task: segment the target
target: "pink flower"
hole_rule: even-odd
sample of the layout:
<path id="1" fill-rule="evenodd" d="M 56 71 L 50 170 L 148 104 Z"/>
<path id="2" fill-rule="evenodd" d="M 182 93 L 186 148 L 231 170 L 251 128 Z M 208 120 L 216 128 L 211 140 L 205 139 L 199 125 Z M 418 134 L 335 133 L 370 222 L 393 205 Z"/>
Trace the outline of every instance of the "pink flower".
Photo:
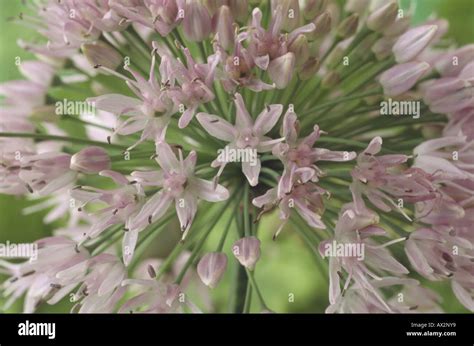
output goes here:
<path id="1" fill-rule="evenodd" d="M 326 309 L 326 313 L 395 313 L 422 312 L 418 311 L 419 305 L 407 305 L 417 298 L 420 293 L 414 294 L 412 290 L 417 288 L 421 289 L 417 280 L 404 278 L 390 277 L 375 279 L 368 279 L 368 284 L 373 287 L 373 291 L 367 291 L 360 283 L 355 283 L 347 289 L 343 295 L 339 295 L 334 303 Z M 399 290 L 400 285 L 403 289 L 404 301 L 401 305 L 398 301 L 398 297 L 396 294 L 393 298 L 386 302 L 379 300 L 383 295 L 382 289 L 386 288 Z M 435 303 L 429 299 L 434 295 L 423 296 L 423 308 L 426 305 L 431 308 Z M 426 294 L 425 290 L 421 291 Z"/>
<path id="2" fill-rule="evenodd" d="M 155 77 L 155 64 L 156 58 L 153 51 L 149 80 L 144 79 L 140 74 L 133 70 L 128 66 L 124 66 L 124 69 L 131 73 L 135 80 L 131 79 L 105 67 L 99 67 L 104 70 L 120 78 L 125 80 L 128 86 L 135 94 L 138 98 L 131 97 L 118 94 L 108 94 L 93 98 L 87 99 L 87 102 L 94 104 L 96 108 L 102 110 L 121 116 L 128 116 L 128 118 L 124 121 L 114 130 L 113 134 L 128 135 L 138 132 L 142 132 L 140 139 L 128 149 L 129 151 L 144 141 L 149 139 L 157 141 L 163 139 L 171 117 L 176 112 L 177 108 L 169 97 L 165 89 L 157 81 Z"/>
<path id="3" fill-rule="evenodd" d="M 278 235 L 291 216 L 293 209 L 307 222 L 310 227 L 321 229 L 327 228 L 322 221 L 321 216 L 324 211 L 324 204 L 321 196 L 327 192 L 317 185 L 310 182 L 295 184 L 290 192 L 280 197 L 279 196 L 276 188 L 268 189 L 265 194 L 253 199 L 252 203 L 259 208 L 263 208 L 259 216 L 264 213 L 269 211 L 275 207 L 279 206 L 279 218 L 283 221 L 278 228 L 274 235 L 274 240 Z"/>
<path id="4" fill-rule="evenodd" d="M 407 63 L 397 65 L 385 71 L 380 77 L 380 83 L 383 87 L 385 94 L 389 96 L 397 96 L 402 94 L 411 89 L 422 76 L 430 69 L 430 65 L 425 62 L 409 62 Z"/>
<path id="5" fill-rule="evenodd" d="M 357 165 L 352 171 L 353 182 L 350 187 L 357 210 L 363 205 L 362 195 L 365 195 L 373 205 L 382 210 L 388 212 L 394 208 L 399 211 L 407 218 L 411 220 L 403 211 L 403 202 L 412 203 L 432 199 L 436 197 L 436 189 L 432 183 L 432 179 L 429 173 L 417 168 L 413 168 L 397 171 L 395 168 L 406 162 L 409 157 L 405 155 L 390 155 L 374 156 L 380 152 L 382 144 L 382 137 L 375 137 L 364 151 L 357 157 Z M 402 204 L 399 203 L 401 198 Z"/>
<path id="6" fill-rule="evenodd" d="M 142 292 L 127 301 L 120 307 L 119 312 L 122 313 L 128 313 L 132 312 L 137 313 L 169 313 L 184 312 L 185 306 L 194 312 L 200 312 L 199 310 L 181 290 L 181 287 L 175 284 L 166 284 L 153 280 L 144 280 L 128 279 L 123 282 L 124 285 L 132 285 L 142 287 Z"/>
<path id="7" fill-rule="evenodd" d="M 262 12 L 256 7 L 252 13 L 252 29 L 250 32 L 250 40 L 249 51 L 253 58 L 256 65 L 263 70 L 268 70 L 270 78 L 277 84 L 278 88 L 284 88 L 292 78 L 294 70 L 294 54 L 287 55 L 289 52 L 289 47 L 300 34 L 310 33 L 315 29 L 315 25 L 311 23 L 298 28 L 286 35 L 281 32 L 285 14 L 281 6 L 277 6 L 273 13 L 269 28 L 266 30 L 261 26 Z"/>
<path id="8" fill-rule="evenodd" d="M 176 210 L 182 229 L 184 238 L 191 225 L 197 210 L 197 205 L 199 198 L 211 202 L 218 202 L 227 199 L 229 195 L 227 189 L 220 185 L 215 186 L 211 181 L 204 180 L 195 176 L 194 172 L 197 156 L 194 151 L 190 152 L 186 159 L 183 159 L 181 150 L 179 148 L 179 160 L 173 152 L 171 147 L 165 142 L 159 142 L 157 145 L 157 153 L 156 160 L 162 171 L 150 171 L 144 172 L 136 171 L 131 174 L 142 186 L 156 186 L 162 189 L 148 199 L 139 212 L 133 219 L 131 228 L 133 229 L 144 222 L 154 222 L 165 214 L 172 202 L 174 202 Z"/>
<path id="9" fill-rule="evenodd" d="M 2 119 L 25 117 L 30 117 L 35 108 L 44 105 L 46 97 L 47 90 L 54 76 L 54 70 L 52 66 L 46 63 L 38 61 L 26 61 L 19 64 L 19 69 L 22 75 L 29 80 L 23 80 L 9 81 L 0 84 L 0 93 L 4 98 L 1 104 L 0 117 Z"/>
<path id="10" fill-rule="evenodd" d="M 450 115 L 449 121 L 446 125 L 443 130 L 443 135 L 448 137 L 451 136 L 462 135 L 466 136 L 467 141 L 474 141 L 474 108 L 465 108 L 461 110 Z"/>
<path id="11" fill-rule="evenodd" d="M 202 41 L 210 35 L 211 31 L 211 17 L 206 7 L 199 1 L 187 1 L 186 4 L 184 17 L 183 24 L 183 31 L 186 38 L 191 41 L 195 42 Z"/>
<path id="12" fill-rule="evenodd" d="M 422 169 L 428 173 L 441 177 L 452 179 L 463 179 L 465 178 L 474 179 L 474 150 L 473 141 L 467 141 L 467 137 L 460 135 L 454 136 L 447 136 L 426 141 L 417 146 L 413 151 L 416 156 L 414 166 Z"/>
<path id="13" fill-rule="evenodd" d="M 284 164 L 284 170 L 278 185 L 278 196 L 282 196 L 290 192 L 295 181 L 299 180 L 298 173 L 304 173 L 307 177 L 302 178 L 305 180 L 311 179 L 315 183 L 323 173 L 315 164 L 319 161 L 332 161 L 343 162 L 353 160 L 356 156 L 356 152 L 347 152 L 333 151 L 322 148 L 314 148 L 315 143 L 319 138 L 321 134 L 319 127 L 315 125 L 312 132 L 307 136 L 303 138 L 298 138 L 300 130 L 299 122 L 295 113 L 288 110 L 284 117 L 282 127 L 282 133 L 285 139 L 285 143 L 279 143 L 275 145 L 272 151 Z M 306 170 L 299 170 L 299 168 L 309 168 Z"/>
<path id="14" fill-rule="evenodd" d="M 437 226 L 429 228 L 421 228 L 411 233 L 409 238 L 406 243 L 405 250 L 410 262 L 416 271 L 425 277 L 431 280 L 440 280 L 449 278 L 452 282 L 452 288 L 455 295 L 464 306 L 474 312 L 474 264 L 472 260 L 474 253 L 474 238 L 469 230 L 473 220 L 469 220 L 469 226 L 465 227 Z"/>
<path id="15" fill-rule="evenodd" d="M 71 155 L 65 153 L 53 152 L 49 152 L 47 153 L 39 154 L 26 157 L 21 159 L 21 169 L 18 176 L 23 180 L 26 186 L 30 192 L 37 192 L 40 196 L 45 196 L 73 183 L 77 179 L 78 172 L 70 168 L 71 159 Z"/>
<path id="16" fill-rule="evenodd" d="M 386 231 L 377 226 L 379 216 L 365 207 L 358 212 L 354 204 L 350 203 L 343 206 L 336 224 L 334 238 L 322 242 L 319 247 L 321 256 L 329 256 L 329 275 L 330 279 L 329 294 L 329 300 L 331 304 L 336 304 L 340 296 L 344 294 L 352 281 L 362 290 L 373 295 L 376 299 L 387 311 L 392 311 L 383 298 L 371 283 L 370 278 L 380 280 L 379 276 L 374 273 L 387 272 L 397 275 L 408 274 L 408 270 L 393 257 L 386 247 L 397 242 L 405 240 L 405 238 L 396 239 L 381 245 L 370 239 L 374 236 L 387 236 Z M 361 251 L 354 251 L 350 254 L 336 252 L 337 247 L 349 246 Z M 340 285 L 343 271 L 347 273 L 342 292 Z M 336 248 L 328 252 L 335 244 Z"/>
<path id="17" fill-rule="evenodd" d="M 122 283 L 127 275 L 125 266 L 121 263 L 120 259 L 113 255 L 103 253 L 66 270 L 59 272 L 56 276 L 62 281 L 75 283 L 78 281 L 82 282 L 76 292 L 71 295 L 71 301 L 78 302 L 72 309 L 73 312 L 86 313 L 111 313 L 115 311 L 115 306 L 123 296 L 126 290 Z"/>
<path id="18" fill-rule="evenodd" d="M 88 147 L 80 151 L 72 156 L 70 165 L 71 169 L 83 172 L 87 174 L 99 173 L 101 171 L 110 169 L 111 163 L 110 158 L 107 153 L 103 148 L 95 146 L 91 146 L 93 147 Z"/>
<path id="19" fill-rule="evenodd" d="M 45 36 L 48 41 L 47 45 L 26 43 L 20 41 L 19 45 L 27 50 L 42 55 L 61 58 L 70 57 L 75 54 L 82 43 L 95 41 L 99 37 L 101 33 L 81 11 L 81 6 L 78 6 L 77 1 L 73 0 L 66 0 L 62 1 L 49 1 L 45 4 L 35 3 L 31 4 L 32 9 L 42 20 L 31 20 L 30 25 L 36 28 L 41 35 Z"/>
<path id="20" fill-rule="evenodd" d="M 77 285 L 78 281 L 70 282 L 66 285 L 61 284 L 61 279 L 58 278 L 58 274 L 83 263 L 88 257 L 87 251 L 80 247 L 72 240 L 62 237 L 50 237 L 35 241 L 38 247 L 37 258 L 20 264 L 13 264 L 0 260 L 0 266 L 7 269 L 12 278 L 4 282 L 3 287 L 5 296 L 10 296 L 6 304 L 8 308 L 14 301 L 26 293 L 24 303 L 23 311 L 26 313 L 31 313 L 35 311 L 39 304 L 45 301 L 53 305 L 64 297 Z M 78 275 L 82 274 L 83 270 L 78 270 Z"/>
<path id="21" fill-rule="evenodd" d="M 201 280 L 205 285 L 210 287 L 215 288 L 225 272 L 227 265 L 227 257 L 224 253 L 216 252 L 212 252 L 204 255 L 199 262 L 197 266 L 197 272 Z"/>
<path id="22" fill-rule="evenodd" d="M 235 242 L 232 247 L 232 251 L 234 255 L 240 263 L 249 270 L 254 270 L 256 264 L 260 257 L 260 240 L 254 236 L 248 236 L 240 239 Z"/>
<path id="23" fill-rule="evenodd" d="M 253 70 L 256 66 L 253 58 L 248 49 L 243 46 L 243 42 L 248 39 L 249 35 L 246 31 L 239 34 L 235 33 L 233 53 L 227 53 L 226 50 L 217 43 L 215 43 L 214 48 L 219 55 L 221 61 L 220 62 L 223 66 L 223 74 L 220 78 L 223 88 L 228 92 L 235 92 L 236 87 L 244 87 L 256 92 L 273 89 L 274 85 L 267 84 L 257 77 Z"/>
<path id="24" fill-rule="evenodd" d="M 267 106 L 258 116 L 254 123 L 252 118 L 246 109 L 241 94 L 235 94 L 236 116 L 236 121 L 234 126 L 219 116 L 205 113 L 200 113 L 196 116 L 199 122 L 209 134 L 221 140 L 228 142 L 227 149 L 229 150 L 244 149 L 249 151 L 253 150 L 257 152 L 266 152 L 271 151 L 272 146 L 282 139 L 274 140 L 265 136 L 276 124 L 283 110 L 283 106 L 275 104 Z M 242 161 L 242 170 L 248 181 L 251 186 L 257 185 L 261 166 L 261 161 L 257 158 L 255 162 Z M 221 167 L 217 176 L 220 176 L 227 162 L 217 159 L 211 164 L 214 167 Z"/>
<path id="25" fill-rule="evenodd" d="M 418 56 L 430 43 L 435 36 L 438 28 L 436 25 L 424 25 L 409 30 L 399 37 L 393 48 L 394 55 L 398 63 L 404 63 L 410 61 Z"/>
<path id="26" fill-rule="evenodd" d="M 219 44 L 224 50 L 230 50 L 234 45 L 235 30 L 233 24 L 233 18 L 232 13 L 230 7 L 224 5 L 219 8 L 214 16 L 213 15 L 212 21 L 213 31 L 216 32 L 216 37 Z"/>
<path id="27" fill-rule="evenodd" d="M 89 187 L 78 186 L 70 191 L 70 197 L 82 203 L 78 208 L 81 212 L 86 205 L 92 202 L 99 202 L 107 206 L 91 214 L 99 216 L 92 223 L 91 227 L 83 236 L 82 242 L 98 236 L 105 230 L 111 226 L 115 225 L 124 224 L 126 232 L 124 238 L 124 263 L 127 265 L 132 258 L 138 234 L 147 224 L 132 224 L 132 219 L 138 212 L 143 204 L 144 194 L 142 187 L 129 181 L 126 177 L 119 173 L 113 171 L 105 170 L 100 172 L 100 176 L 109 177 L 120 187 L 110 190 L 106 190 Z"/>
<path id="28" fill-rule="evenodd" d="M 171 55 L 168 51 L 163 49 L 154 41 L 154 46 L 158 51 L 162 58 L 160 69 L 162 84 L 166 86 L 167 94 L 175 103 L 184 105 L 186 109 L 181 116 L 178 124 L 180 128 L 186 127 L 192 119 L 199 105 L 212 101 L 214 98 L 214 94 L 212 90 L 216 68 L 219 61 L 219 55 L 216 54 L 208 56 L 206 64 L 197 64 L 187 48 L 182 48 L 183 52 L 186 57 L 186 67 L 182 62 Z"/>
<path id="29" fill-rule="evenodd" d="M 107 32 L 120 31 L 126 29 L 128 26 L 128 22 L 115 10 L 111 7 L 117 2 L 106 0 L 82 0 L 84 1 L 76 2 L 77 10 L 85 20 L 91 22 L 94 27 L 101 31 Z"/>
<path id="30" fill-rule="evenodd" d="M 120 16 L 127 18 L 130 21 L 138 23 L 150 28 L 154 28 L 161 36 L 167 36 L 182 20 L 179 11 L 184 9 L 184 1 L 178 0 L 146 0 L 142 1 L 136 0 L 111 0 L 109 3 L 110 8 Z"/>
<path id="31" fill-rule="evenodd" d="M 474 86 L 474 61 L 465 66 L 457 77 L 451 77 L 441 78 L 433 81 L 426 86 L 423 91 L 423 97 L 425 102 L 429 105 L 432 112 L 439 113 L 452 113 L 460 111 L 466 108 L 470 108 L 474 107 L 474 93 L 471 91 Z"/>
<path id="32" fill-rule="evenodd" d="M 34 140 L 27 138 L 9 138 L 5 137 L 0 139 L 0 192 L 6 194 L 18 195 L 27 193 L 28 191 L 27 187 L 24 181 L 20 178 L 19 174 L 21 170 L 21 161 L 23 158 L 35 155 L 36 151 Z M 33 133 L 35 128 L 32 124 L 25 119 L 21 118 L 19 119 L 4 119 L 0 124 L 0 132 L 10 132 Z"/>
<path id="33" fill-rule="evenodd" d="M 474 44 L 469 44 L 455 50 L 451 52 L 444 53 L 436 60 L 434 64 L 434 68 L 444 77 L 454 77 L 458 76 L 464 67 L 469 63 L 473 61 L 474 57 Z"/>

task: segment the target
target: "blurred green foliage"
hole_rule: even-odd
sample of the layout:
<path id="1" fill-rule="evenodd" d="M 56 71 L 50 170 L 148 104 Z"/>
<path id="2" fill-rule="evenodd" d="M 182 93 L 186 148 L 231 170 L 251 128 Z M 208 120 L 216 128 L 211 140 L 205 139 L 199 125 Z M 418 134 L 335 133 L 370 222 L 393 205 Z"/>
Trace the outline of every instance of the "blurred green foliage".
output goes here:
<path id="1" fill-rule="evenodd" d="M 315 258 L 313 251 L 307 247 L 294 231 L 287 229 L 275 243 L 271 238 L 278 221 L 274 218 L 267 218 L 260 229 L 265 231 L 258 234 L 262 239 L 262 256 L 256 272 L 256 278 L 269 306 L 279 312 L 323 312 L 328 303 L 327 296 L 327 280 L 319 271 L 314 261 L 323 261 L 320 257 Z M 474 38 L 474 0 L 400 0 L 401 6 L 406 9 L 411 8 L 415 10 L 413 23 L 420 23 L 434 13 L 448 20 L 450 24 L 449 36 L 460 44 L 472 43 Z M 36 38 L 38 34 L 29 28 L 11 22 L 10 18 L 16 17 L 24 10 L 20 0 L 0 0 L 0 81 L 5 81 L 21 77 L 15 64 L 15 58 L 30 59 L 34 57 L 17 46 L 17 40 L 21 38 L 27 41 Z M 24 216 L 21 210 L 32 203 L 22 197 L 0 195 L 0 242 L 30 242 L 42 237 L 50 235 L 55 225 L 46 225 L 42 222 L 45 212 Z M 445 310 L 451 312 L 466 311 L 453 296 L 448 282 L 443 283 L 428 283 L 429 287 L 435 289 L 444 299 L 442 305 Z M 235 271 L 231 268 L 225 275 L 225 281 L 211 293 L 217 304 L 217 311 L 225 311 L 230 295 L 230 280 Z M 43 306 L 39 311 L 48 312 L 56 312 L 67 311 L 72 305 L 66 301 L 56 306 Z M 214 232 L 208 245 L 211 251 L 219 240 L 219 232 Z M 231 236 L 226 243 L 225 248 L 229 249 L 236 238 Z M 12 307 L 9 311 L 21 311 L 21 302 Z M 253 299 L 252 311 L 257 311 L 257 301 Z M 294 295 L 294 302 L 289 302 L 289 294 Z M 3 302 L 0 296 L 0 307 Z M 229 251 L 229 258 L 233 257 Z"/>

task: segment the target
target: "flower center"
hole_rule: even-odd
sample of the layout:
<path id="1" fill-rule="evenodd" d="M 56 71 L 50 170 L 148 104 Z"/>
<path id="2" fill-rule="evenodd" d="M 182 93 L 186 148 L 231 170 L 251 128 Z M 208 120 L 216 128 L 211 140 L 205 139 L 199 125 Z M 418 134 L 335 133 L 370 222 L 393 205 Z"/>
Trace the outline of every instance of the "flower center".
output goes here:
<path id="1" fill-rule="evenodd" d="M 186 186 L 187 181 L 187 177 L 180 173 L 176 173 L 174 172 L 164 178 L 163 188 L 166 193 L 170 194 L 174 197 L 176 197 L 180 195 L 184 190 Z"/>

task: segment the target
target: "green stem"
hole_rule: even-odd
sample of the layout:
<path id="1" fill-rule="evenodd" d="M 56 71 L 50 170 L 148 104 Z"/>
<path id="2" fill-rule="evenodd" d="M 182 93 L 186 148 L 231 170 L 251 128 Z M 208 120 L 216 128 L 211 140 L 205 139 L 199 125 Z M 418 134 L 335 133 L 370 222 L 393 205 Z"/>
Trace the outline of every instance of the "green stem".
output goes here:
<path id="1" fill-rule="evenodd" d="M 62 141 L 79 144 L 92 145 L 101 146 L 101 147 L 117 149 L 124 150 L 127 148 L 121 145 L 116 144 L 112 144 L 86 139 L 71 137 L 53 135 L 33 133 L 4 133 L 0 132 L 0 137 L 11 137 L 28 138 L 32 138 L 40 140 L 49 140 Z"/>
<path id="2" fill-rule="evenodd" d="M 250 282 L 257 295 L 259 301 L 263 309 L 265 309 L 269 310 L 262 295 L 260 290 L 259 290 L 258 286 L 254 277 L 254 273 L 247 269 L 246 270 L 247 276 L 250 280 Z"/>

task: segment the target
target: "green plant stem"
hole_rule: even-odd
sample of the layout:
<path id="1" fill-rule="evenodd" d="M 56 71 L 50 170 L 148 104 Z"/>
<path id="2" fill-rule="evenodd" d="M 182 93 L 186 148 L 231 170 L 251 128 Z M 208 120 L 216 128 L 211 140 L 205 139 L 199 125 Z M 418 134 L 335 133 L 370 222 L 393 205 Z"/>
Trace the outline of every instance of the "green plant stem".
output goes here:
<path id="1" fill-rule="evenodd" d="M 247 269 L 245 269 L 247 274 L 247 276 L 250 280 L 250 282 L 257 295 L 259 301 L 263 309 L 269 310 L 267 305 L 266 304 L 262 294 L 261 293 L 256 282 L 253 272 Z"/>
<path id="2" fill-rule="evenodd" d="M 40 140 L 47 140 L 62 141 L 79 144 L 100 146 L 106 148 L 125 150 L 127 147 L 120 145 L 116 144 L 112 144 L 86 139 L 72 137 L 52 135 L 35 133 L 4 133 L 0 132 L 0 137 L 9 137 L 28 138 L 32 138 Z"/>

